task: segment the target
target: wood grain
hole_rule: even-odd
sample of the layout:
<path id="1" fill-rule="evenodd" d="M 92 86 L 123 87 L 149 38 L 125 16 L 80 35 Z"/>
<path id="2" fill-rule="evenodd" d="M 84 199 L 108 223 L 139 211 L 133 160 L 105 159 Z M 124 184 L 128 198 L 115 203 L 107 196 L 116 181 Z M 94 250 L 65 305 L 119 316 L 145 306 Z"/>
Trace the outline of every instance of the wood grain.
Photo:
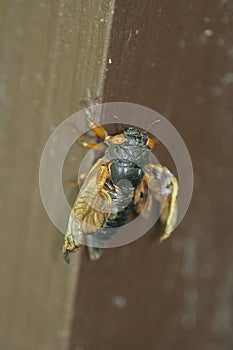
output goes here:
<path id="1" fill-rule="evenodd" d="M 76 286 L 80 264 L 79 256 L 74 257 L 72 266 L 67 266 L 62 259 L 60 252 L 63 238 L 50 222 L 42 205 L 39 189 L 38 176 L 40 157 L 47 139 L 54 129 L 67 117 L 80 108 L 80 100 L 86 97 L 88 88 L 92 94 L 101 98 L 106 61 L 107 48 L 113 8 L 111 1 L 105 0 L 100 3 L 80 0 L 74 1 L 63 0 L 55 1 L 2 1 L 0 5 L 1 54 L 0 69 L 0 146 L 1 235 L 0 241 L 1 251 L 1 283 L 0 298 L 1 302 L 0 325 L 1 348 L 22 350 L 33 349 L 66 349 L 69 336 L 70 321 L 72 316 L 74 290 Z M 67 170 L 63 178 L 67 186 L 70 174 Z M 78 151 L 75 160 L 80 161 L 82 154 Z"/>

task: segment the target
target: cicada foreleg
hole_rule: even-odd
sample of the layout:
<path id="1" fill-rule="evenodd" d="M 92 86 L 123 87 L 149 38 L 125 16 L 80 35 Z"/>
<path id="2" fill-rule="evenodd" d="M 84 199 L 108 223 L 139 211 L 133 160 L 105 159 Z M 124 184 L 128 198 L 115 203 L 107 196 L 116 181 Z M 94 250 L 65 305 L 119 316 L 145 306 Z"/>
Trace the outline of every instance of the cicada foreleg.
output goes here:
<path id="1" fill-rule="evenodd" d="M 88 125 L 92 132 L 99 138 L 103 141 L 107 138 L 108 134 L 104 127 L 101 125 L 94 122 L 92 118 L 92 114 L 90 110 L 87 107 L 84 111 L 85 115 L 86 113 L 87 121 Z"/>
<path id="2" fill-rule="evenodd" d="M 90 260 L 94 261 L 98 260 L 101 256 L 104 250 L 104 248 L 96 247 L 93 246 L 93 236 L 91 235 L 87 235 L 86 238 L 88 253 Z"/>
<path id="3" fill-rule="evenodd" d="M 88 124 L 93 133 L 103 141 L 107 138 L 108 135 L 106 130 L 100 125 L 95 123 L 90 119 L 88 117 Z M 94 143 L 88 142 L 82 138 L 79 138 L 78 142 L 85 148 L 91 149 L 95 148 L 96 150 L 103 151 L 105 150 L 105 146 L 103 143 L 97 144 L 99 143 Z"/>

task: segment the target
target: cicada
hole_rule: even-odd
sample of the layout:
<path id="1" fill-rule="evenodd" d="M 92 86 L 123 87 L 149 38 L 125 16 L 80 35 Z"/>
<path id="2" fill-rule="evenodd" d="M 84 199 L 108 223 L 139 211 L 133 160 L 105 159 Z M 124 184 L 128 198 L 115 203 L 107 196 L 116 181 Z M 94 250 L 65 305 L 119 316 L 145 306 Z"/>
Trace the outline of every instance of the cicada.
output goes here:
<path id="1" fill-rule="evenodd" d="M 177 219 L 177 206 L 178 184 L 176 177 L 170 172 L 168 168 L 159 164 L 152 164 L 149 159 L 149 155 L 155 145 L 154 140 L 146 132 L 134 127 L 130 127 L 117 134 L 109 135 L 103 126 L 95 123 L 89 119 L 89 127 L 93 132 L 101 141 L 101 143 L 92 143 L 81 140 L 82 147 L 91 149 L 98 146 L 103 152 L 103 156 L 97 160 L 90 170 L 84 177 L 83 183 L 80 189 L 70 214 L 67 231 L 65 237 L 63 248 L 63 256 L 67 263 L 69 263 L 69 254 L 76 252 L 82 247 L 84 241 L 84 237 L 89 237 L 89 243 L 94 235 L 102 230 L 102 237 L 105 233 L 104 229 L 108 227 L 118 227 L 124 225 L 129 216 L 133 212 L 139 214 L 150 211 L 154 201 L 159 202 L 162 207 L 160 219 L 164 227 L 164 231 L 160 239 L 162 241 L 169 237 L 175 226 Z M 121 211 L 115 212 L 98 209 L 98 201 L 102 201 L 110 208 L 126 202 L 126 204 Z M 91 260 L 98 260 L 102 253 L 103 248 L 94 247 L 88 246 L 89 255 Z M 127 186 L 119 186 L 120 180 L 127 180 L 131 185 L 129 189 Z M 91 230 L 90 227 L 95 227 L 95 230 Z"/>

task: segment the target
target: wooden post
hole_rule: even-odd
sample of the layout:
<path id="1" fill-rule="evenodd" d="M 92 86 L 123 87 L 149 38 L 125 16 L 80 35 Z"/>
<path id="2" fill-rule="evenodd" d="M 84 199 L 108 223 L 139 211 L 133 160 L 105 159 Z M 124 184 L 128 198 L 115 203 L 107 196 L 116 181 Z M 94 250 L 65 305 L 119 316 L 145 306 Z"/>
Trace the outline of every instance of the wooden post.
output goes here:
<path id="1" fill-rule="evenodd" d="M 0 321 L 1 347 L 5 349 L 16 349 L 20 350 L 33 349 L 66 349 L 69 337 L 70 323 L 73 312 L 73 300 L 80 264 L 79 256 L 74 257 L 72 266 L 67 266 L 62 259 L 61 250 L 63 237 L 50 222 L 41 202 L 38 180 L 38 174 L 40 158 L 47 139 L 54 129 L 67 117 L 80 109 L 80 100 L 85 98 L 87 89 L 94 95 L 101 98 L 105 73 L 106 59 L 113 7 L 113 2 L 108 0 L 99 3 L 89 0 L 65 1 L 6 1 L 2 0 L 0 5 L 1 51 L 0 72 L 0 135 L 1 171 L 0 176 L 1 198 L 1 261 L 0 296 L 1 306 Z M 64 185 L 68 183 L 71 173 L 65 172 Z M 83 156 L 77 151 L 77 162 Z"/>

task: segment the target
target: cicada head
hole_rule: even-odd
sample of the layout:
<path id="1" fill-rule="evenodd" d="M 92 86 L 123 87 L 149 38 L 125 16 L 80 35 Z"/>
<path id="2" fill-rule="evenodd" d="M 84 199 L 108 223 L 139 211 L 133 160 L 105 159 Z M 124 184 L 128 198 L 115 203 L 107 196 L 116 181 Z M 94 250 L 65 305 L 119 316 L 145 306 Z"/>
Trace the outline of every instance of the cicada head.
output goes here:
<path id="1" fill-rule="evenodd" d="M 154 146 L 154 142 L 146 133 L 141 131 L 138 129 L 131 127 L 127 129 L 122 133 L 126 140 L 126 144 L 130 146 L 140 147 L 152 149 Z"/>

